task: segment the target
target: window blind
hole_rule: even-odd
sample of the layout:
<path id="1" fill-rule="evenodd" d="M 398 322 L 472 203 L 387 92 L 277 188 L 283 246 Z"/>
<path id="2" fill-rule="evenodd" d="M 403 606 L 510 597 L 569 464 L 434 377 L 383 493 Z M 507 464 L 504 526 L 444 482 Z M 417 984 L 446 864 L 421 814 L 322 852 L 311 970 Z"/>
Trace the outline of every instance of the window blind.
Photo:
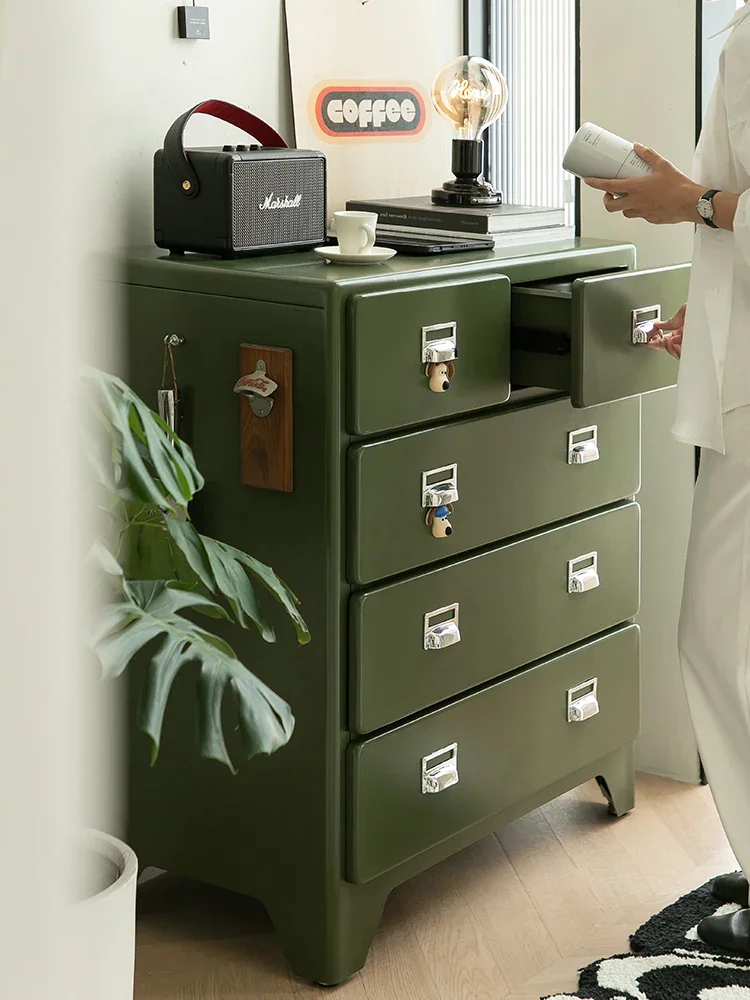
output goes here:
<path id="1" fill-rule="evenodd" d="M 503 191 L 507 203 L 566 208 L 567 224 L 574 224 L 575 190 L 573 179 L 562 170 L 561 162 L 576 125 L 576 0 L 492 0 L 491 15 L 492 57 L 505 76 L 509 87 L 509 102 L 492 138 L 493 152 L 491 164 L 492 182 Z"/>

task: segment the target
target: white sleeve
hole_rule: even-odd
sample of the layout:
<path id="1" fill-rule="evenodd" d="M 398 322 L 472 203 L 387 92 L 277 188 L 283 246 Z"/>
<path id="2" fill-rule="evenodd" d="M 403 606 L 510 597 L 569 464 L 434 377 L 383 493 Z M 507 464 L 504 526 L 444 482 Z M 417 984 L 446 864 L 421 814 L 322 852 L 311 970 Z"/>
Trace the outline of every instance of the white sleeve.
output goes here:
<path id="1" fill-rule="evenodd" d="M 741 192 L 734 221 L 735 242 L 746 263 L 750 266 L 750 189 Z M 734 126 L 730 132 L 734 154 L 737 160 L 741 165 L 746 176 L 750 176 L 750 118 L 745 121 Z"/>
<path id="2" fill-rule="evenodd" d="M 728 126 L 732 130 L 742 124 L 750 122 L 750 74 L 747 67 L 750 60 L 750 16 L 746 16 L 742 22 L 735 28 L 727 42 L 722 55 L 720 72 L 723 78 Z"/>
<path id="3" fill-rule="evenodd" d="M 733 156 L 745 178 L 750 177 L 750 74 L 747 69 L 750 58 L 750 17 L 746 17 L 733 33 L 725 49 L 723 66 L 727 119 Z M 734 222 L 735 242 L 750 267 L 750 189 L 740 193 L 740 198 Z"/>

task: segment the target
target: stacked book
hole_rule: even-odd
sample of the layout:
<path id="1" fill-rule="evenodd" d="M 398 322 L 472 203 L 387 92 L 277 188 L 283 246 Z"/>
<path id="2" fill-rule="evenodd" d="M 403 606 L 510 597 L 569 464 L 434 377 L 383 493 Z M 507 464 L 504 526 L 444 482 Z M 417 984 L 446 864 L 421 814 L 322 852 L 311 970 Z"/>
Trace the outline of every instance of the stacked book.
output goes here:
<path id="1" fill-rule="evenodd" d="M 565 208 L 557 209 L 512 205 L 477 207 L 450 207 L 433 204 L 429 196 L 385 200 L 351 200 L 346 203 L 349 210 L 373 212 L 378 214 L 378 233 L 440 238 L 445 237 L 494 241 L 496 248 L 510 247 L 569 240 L 575 235 L 573 227 L 565 224 Z"/>

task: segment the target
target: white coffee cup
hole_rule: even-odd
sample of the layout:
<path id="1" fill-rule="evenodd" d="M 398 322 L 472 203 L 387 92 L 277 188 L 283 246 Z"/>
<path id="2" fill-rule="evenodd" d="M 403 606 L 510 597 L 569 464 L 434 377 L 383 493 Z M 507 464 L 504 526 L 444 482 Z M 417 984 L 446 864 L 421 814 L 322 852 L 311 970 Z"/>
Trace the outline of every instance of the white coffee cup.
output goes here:
<path id="1" fill-rule="evenodd" d="M 376 239 L 375 229 L 378 217 L 376 213 L 345 210 L 334 213 L 335 227 L 335 232 L 342 254 L 354 256 L 370 254 Z"/>
<path id="2" fill-rule="evenodd" d="M 582 125 L 572 140 L 563 160 L 563 166 L 565 170 L 581 178 L 621 179 L 644 177 L 654 170 L 635 151 L 633 143 L 614 134 L 588 121 Z"/>

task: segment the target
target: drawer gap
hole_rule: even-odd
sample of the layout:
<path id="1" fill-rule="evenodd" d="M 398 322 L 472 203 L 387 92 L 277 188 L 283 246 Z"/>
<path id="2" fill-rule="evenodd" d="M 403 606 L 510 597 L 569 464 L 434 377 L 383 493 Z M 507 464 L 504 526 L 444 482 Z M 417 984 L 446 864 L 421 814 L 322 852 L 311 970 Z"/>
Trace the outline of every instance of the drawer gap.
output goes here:
<path id="1" fill-rule="evenodd" d="M 564 356 L 571 355 L 571 337 L 558 331 L 521 327 L 512 329 L 511 340 L 511 350 L 516 351 L 529 351 L 535 353 Z"/>
<path id="2" fill-rule="evenodd" d="M 552 519 L 547 523 L 523 531 L 501 536 L 488 543 L 465 550 L 461 554 L 465 559 L 479 557 L 491 552 L 499 545 L 508 545 L 525 541 L 544 531 L 562 527 L 582 516 L 591 517 L 626 507 L 635 500 L 639 486 L 634 491 L 615 501 L 596 505 L 586 509 L 573 516 L 568 516 L 558 519 Z M 362 593 L 375 584 L 379 586 L 396 584 L 413 578 L 426 571 L 427 567 L 414 567 L 407 571 L 393 574 L 365 584 L 350 583 L 350 594 L 354 596 Z M 441 560 L 437 560 L 429 565 L 429 571 L 447 568 L 456 561 L 456 553 Z"/>
<path id="3" fill-rule="evenodd" d="M 526 285 L 514 286 L 513 291 L 515 295 L 532 295 L 552 298 L 571 299 L 573 292 L 573 279 L 569 280 L 543 281 Z"/>
<path id="4" fill-rule="evenodd" d="M 572 296 L 572 287 L 575 281 L 583 277 L 595 277 L 603 275 L 626 273 L 629 269 L 625 267 L 620 268 L 610 268 L 588 271 L 584 274 L 563 275 L 553 278 L 548 278 L 536 281 L 513 284 L 512 291 L 521 291 L 525 289 L 547 291 L 551 294 Z"/>
<path id="5" fill-rule="evenodd" d="M 502 683 L 512 681 L 554 659 L 574 654 L 597 642 L 608 639 L 634 623 L 633 618 L 627 618 L 607 628 L 554 650 L 518 667 L 500 673 L 487 680 L 474 685 L 462 691 L 409 714 L 397 720 L 365 732 L 360 732 L 350 729 L 350 740 L 348 746 L 355 747 L 371 740 L 376 737 L 381 737 L 389 733 L 433 715 L 437 711 L 451 706 L 473 697 Z"/>

